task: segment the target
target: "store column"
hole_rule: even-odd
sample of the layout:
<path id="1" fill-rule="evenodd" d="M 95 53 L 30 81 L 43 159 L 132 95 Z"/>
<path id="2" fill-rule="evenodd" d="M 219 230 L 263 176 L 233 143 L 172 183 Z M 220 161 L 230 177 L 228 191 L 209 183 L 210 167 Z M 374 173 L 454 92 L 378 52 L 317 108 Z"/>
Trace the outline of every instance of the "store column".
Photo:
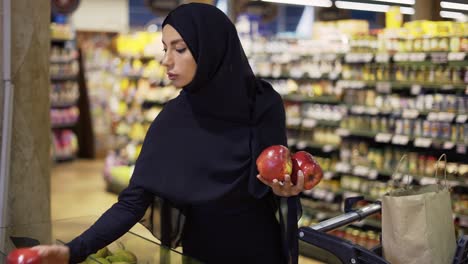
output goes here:
<path id="1" fill-rule="evenodd" d="M 413 16 L 412 20 L 440 20 L 440 0 L 416 0 L 414 8 L 415 9 L 415 13 Z"/>
<path id="2" fill-rule="evenodd" d="M 1 201 L 0 227 L 22 226 L 12 231 L 16 234 L 27 234 L 45 243 L 49 242 L 50 232 L 50 226 L 34 227 L 33 223 L 50 223 L 50 169 L 51 165 L 50 156 L 49 78 L 50 0 L 1 0 L 1 32 L 2 50 L 0 59 L 2 74 L 0 111 L 2 124 L 8 124 L 11 128 L 10 144 L 1 144 L 3 149 L 6 145 L 10 146 L 1 158 L 8 161 L 2 162 L 8 166 L 8 170 L 3 170 L 0 189 Z M 2 99 L 9 100 L 6 90 L 8 83 L 12 84 L 12 96 L 10 102 L 12 113 L 11 123 L 4 123 L 5 105 L 9 105 Z M 2 232 L 0 239 L 0 250 L 9 251 L 13 246 L 9 238 L 10 233 Z M 7 138 L 8 131 L 2 128 L 0 138 Z M 6 73 L 10 67 L 11 74 Z M 10 64 L 8 58 L 10 54 L 11 60 Z M 8 26 L 9 20 L 12 27 Z"/>

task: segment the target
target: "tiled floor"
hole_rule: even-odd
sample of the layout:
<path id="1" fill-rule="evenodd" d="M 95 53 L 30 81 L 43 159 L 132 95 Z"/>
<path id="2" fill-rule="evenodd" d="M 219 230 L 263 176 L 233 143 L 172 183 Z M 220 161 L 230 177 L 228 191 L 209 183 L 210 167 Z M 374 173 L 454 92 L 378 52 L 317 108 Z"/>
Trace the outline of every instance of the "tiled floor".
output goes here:
<path id="1" fill-rule="evenodd" d="M 114 203 L 118 200 L 116 195 L 105 191 L 105 184 L 102 177 L 103 165 L 103 161 L 95 161 L 80 160 L 72 162 L 55 165 L 52 171 L 51 186 L 51 201 L 52 219 L 55 220 L 87 216 L 99 216 Z M 300 264 L 317 264 L 321 263 L 300 256 Z M 149 232 L 143 228 L 137 228 L 136 231 L 141 235 L 152 238 Z"/>

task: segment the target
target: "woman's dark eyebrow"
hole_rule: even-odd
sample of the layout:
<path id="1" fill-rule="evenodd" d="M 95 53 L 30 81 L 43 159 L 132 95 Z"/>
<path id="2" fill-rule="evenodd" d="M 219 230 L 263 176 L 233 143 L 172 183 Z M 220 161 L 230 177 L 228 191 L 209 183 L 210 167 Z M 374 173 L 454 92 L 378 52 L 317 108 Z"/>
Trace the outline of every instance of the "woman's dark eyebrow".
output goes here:
<path id="1" fill-rule="evenodd" d="M 177 39 L 172 41 L 169 43 L 172 45 L 178 44 L 176 43 L 181 42 L 185 41 L 182 39 Z M 163 41 L 162 40 L 163 44 L 167 44 Z"/>

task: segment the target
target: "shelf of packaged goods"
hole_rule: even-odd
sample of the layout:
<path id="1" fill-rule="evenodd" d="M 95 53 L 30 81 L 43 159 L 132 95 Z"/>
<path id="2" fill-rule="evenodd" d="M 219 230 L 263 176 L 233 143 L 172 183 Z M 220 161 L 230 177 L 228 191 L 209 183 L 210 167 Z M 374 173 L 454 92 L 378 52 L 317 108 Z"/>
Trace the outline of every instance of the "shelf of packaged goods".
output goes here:
<path id="1" fill-rule="evenodd" d="M 324 120 L 308 118 L 306 118 L 302 120 L 302 123 L 301 128 L 304 130 L 312 130 L 316 127 L 338 127 L 340 124 L 341 120 Z"/>
<path id="2" fill-rule="evenodd" d="M 380 93 L 387 93 L 407 91 L 414 95 L 418 95 L 422 89 L 429 90 L 452 92 L 463 92 L 467 90 L 468 84 L 464 83 L 428 83 L 413 81 L 379 81 L 357 80 L 352 80 L 342 79 L 337 82 L 337 86 L 346 89 L 357 89 L 374 88 Z"/>
<path id="3" fill-rule="evenodd" d="M 465 123 L 468 119 L 468 114 L 459 112 L 448 112 L 436 110 L 428 110 L 408 109 L 410 108 L 402 109 L 381 109 L 377 107 L 373 106 L 356 105 L 348 104 L 342 104 L 342 106 L 346 107 L 349 115 L 357 115 L 386 116 L 390 115 L 396 117 L 401 117 L 405 119 L 426 119 L 429 121 L 448 122 Z"/>
<path id="4" fill-rule="evenodd" d="M 306 74 L 301 76 L 295 76 L 286 73 L 286 74 L 279 76 L 264 76 L 260 75 L 257 77 L 267 80 L 271 81 L 278 80 L 292 80 L 302 82 L 309 82 L 328 81 L 334 81 L 339 79 L 340 78 L 340 74 L 325 74 L 318 76 L 310 76 Z"/>
<path id="5" fill-rule="evenodd" d="M 52 75 L 50 78 L 51 81 L 54 82 L 74 81 L 77 81 L 78 77 L 78 75 L 76 74 L 72 74 L 68 75 Z"/>
<path id="6" fill-rule="evenodd" d="M 283 100 L 288 101 L 306 103 L 316 103 L 327 104 L 331 104 L 335 105 L 340 103 L 341 101 L 340 99 L 335 96 L 323 96 L 311 97 L 295 94 L 288 94 L 290 95 L 285 95 L 283 96 Z"/>

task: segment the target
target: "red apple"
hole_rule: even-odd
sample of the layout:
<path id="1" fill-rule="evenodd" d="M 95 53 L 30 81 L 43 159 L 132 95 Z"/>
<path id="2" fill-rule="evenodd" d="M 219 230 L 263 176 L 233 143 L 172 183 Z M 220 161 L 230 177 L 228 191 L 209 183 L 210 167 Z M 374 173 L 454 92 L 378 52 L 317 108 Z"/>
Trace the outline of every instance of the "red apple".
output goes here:
<path id="1" fill-rule="evenodd" d="M 319 183 L 323 177 L 323 172 L 320 166 L 311 154 L 305 151 L 300 151 L 292 154 L 292 161 L 293 167 L 291 176 L 291 180 L 293 184 L 297 184 L 297 174 L 300 169 L 304 175 L 304 189 L 309 190 L 311 189 Z"/>
<path id="2" fill-rule="evenodd" d="M 285 174 L 291 175 L 292 169 L 291 154 L 288 148 L 282 145 L 273 145 L 263 150 L 259 156 L 256 161 L 257 168 L 261 177 L 271 182 L 275 179 L 279 181 L 284 181 Z"/>
<path id="3" fill-rule="evenodd" d="M 30 248 L 18 248 L 9 253 L 8 257 L 7 258 L 7 264 L 39 264 L 41 263 L 41 259 L 39 254 L 37 251 L 33 250 Z"/>

